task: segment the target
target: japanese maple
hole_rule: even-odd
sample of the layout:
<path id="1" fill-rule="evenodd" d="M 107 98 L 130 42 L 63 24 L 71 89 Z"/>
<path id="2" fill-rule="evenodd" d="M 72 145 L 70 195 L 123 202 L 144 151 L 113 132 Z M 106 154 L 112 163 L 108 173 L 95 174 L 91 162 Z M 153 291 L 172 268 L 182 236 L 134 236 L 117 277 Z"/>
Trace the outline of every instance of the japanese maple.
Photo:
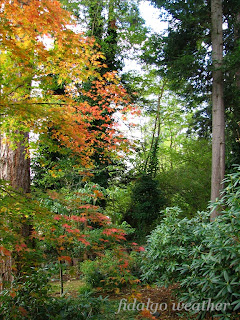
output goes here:
<path id="1" fill-rule="evenodd" d="M 58 1 L 47 0 L 43 1 L 35 0 L 27 2 L 13 0 L 0 2 L 0 33 L 1 37 L 0 48 L 0 71 L 1 75 L 0 82 L 1 87 L 0 104 L 1 117 L 0 126 L 3 139 L 0 140 L 0 147 L 5 146 L 20 153 L 19 144 L 24 145 L 24 156 L 29 157 L 28 135 L 24 133 L 33 132 L 46 137 L 46 142 L 51 144 L 48 133 L 51 129 L 50 138 L 56 141 L 65 148 L 70 150 L 78 157 L 82 167 L 89 168 L 92 164 L 91 155 L 99 148 L 105 152 L 116 152 L 120 148 L 126 148 L 128 142 L 115 130 L 112 116 L 116 111 L 127 112 L 132 108 L 126 92 L 121 86 L 115 73 L 108 73 L 102 76 L 98 71 L 102 66 L 100 62 L 104 58 L 94 40 L 76 32 L 74 20 L 69 13 L 62 9 Z M 39 264 L 44 257 L 41 244 L 44 243 L 54 247 L 59 260 L 69 260 L 69 248 L 77 241 L 87 247 L 91 245 L 92 250 L 99 251 L 112 244 L 126 240 L 124 231 L 111 226 L 108 218 L 96 206 L 71 200 L 73 204 L 67 204 L 70 208 L 78 205 L 78 214 L 58 215 L 52 213 L 27 195 L 22 194 L 20 189 L 15 190 L 2 180 L 1 191 L 2 196 L 0 216 L 2 221 L 1 228 L 1 262 L 7 261 L 8 257 L 12 255 L 21 266 L 13 265 L 13 269 L 28 267 L 33 263 Z M 100 239 L 96 243 L 88 241 L 88 232 L 96 223 L 101 229 Z M 58 84 L 64 86 L 64 93 L 58 94 L 53 89 L 56 78 Z M 30 235 L 24 236 L 22 225 L 31 225 Z M 88 81 L 92 82 L 91 90 L 87 91 L 83 89 L 83 84 Z M 95 199 L 102 196 L 96 189 L 94 193 Z M 91 125 L 98 120 L 98 126 L 93 130 Z M 1 173 L 0 178 L 7 180 Z M 89 105 L 87 98 L 92 98 Z"/>

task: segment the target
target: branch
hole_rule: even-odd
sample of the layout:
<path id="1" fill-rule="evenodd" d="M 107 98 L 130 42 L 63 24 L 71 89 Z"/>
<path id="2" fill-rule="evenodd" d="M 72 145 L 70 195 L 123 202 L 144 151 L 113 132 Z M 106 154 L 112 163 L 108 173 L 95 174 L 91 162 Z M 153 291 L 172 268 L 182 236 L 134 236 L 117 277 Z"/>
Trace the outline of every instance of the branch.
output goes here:
<path id="1" fill-rule="evenodd" d="M 24 103 L 12 103 L 4 104 L 0 104 L 0 106 L 15 105 L 23 105 L 21 104 L 30 105 L 34 105 L 32 104 L 41 105 L 45 104 L 48 105 L 69 105 L 66 103 L 59 103 L 55 102 L 57 103 L 43 102 L 34 102 L 28 103 L 22 102 Z"/>

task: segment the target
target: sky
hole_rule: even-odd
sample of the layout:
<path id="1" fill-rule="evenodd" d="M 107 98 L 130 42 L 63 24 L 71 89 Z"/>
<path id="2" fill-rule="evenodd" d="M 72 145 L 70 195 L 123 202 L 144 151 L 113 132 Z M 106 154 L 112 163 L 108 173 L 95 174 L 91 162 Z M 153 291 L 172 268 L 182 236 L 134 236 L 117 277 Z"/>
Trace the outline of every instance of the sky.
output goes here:
<path id="1" fill-rule="evenodd" d="M 140 0 L 139 8 L 141 16 L 145 21 L 146 26 L 152 30 L 152 32 L 160 33 L 167 29 L 168 27 L 168 23 L 166 22 L 161 21 L 160 17 L 159 19 L 160 14 L 160 10 L 149 3 L 149 1 L 142 0 L 141 2 Z M 139 72 L 141 71 L 141 66 L 140 66 L 138 61 L 134 59 L 125 59 L 124 62 L 125 66 L 123 70 L 125 72 L 132 70 Z"/>
<path id="2" fill-rule="evenodd" d="M 147 27 L 152 29 L 153 32 L 160 33 L 164 31 L 164 29 L 168 29 L 168 23 L 161 21 L 159 17 L 160 13 L 160 10 L 152 5 L 147 1 L 141 0 L 139 7 L 140 13 L 142 17 L 145 21 Z M 129 118 L 126 122 L 119 119 L 118 118 L 118 122 L 122 131 L 127 135 L 129 139 L 138 139 L 142 140 L 142 133 L 140 128 L 142 126 L 147 124 L 149 120 L 149 117 L 134 116 Z M 123 70 L 125 73 L 131 70 L 136 72 L 141 73 L 141 66 L 137 60 L 125 59 L 124 62 L 125 66 Z M 129 122 L 136 124 L 134 125 L 139 125 L 140 127 L 138 127 L 129 128 Z"/>
<path id="3" fill-rule="evenodd" d="M 161 32 L 168 27 L 168 24 L 165 22 L 161 22 L 159 18 L 160 12 L 160 10 L 159 9 L 154 7 L 147 1 L 141 1 L 139 7 L 142 18 L 146 21 L 146 26 L 151 28 L 154 31 L 159 33 L 160 32 Z"/>

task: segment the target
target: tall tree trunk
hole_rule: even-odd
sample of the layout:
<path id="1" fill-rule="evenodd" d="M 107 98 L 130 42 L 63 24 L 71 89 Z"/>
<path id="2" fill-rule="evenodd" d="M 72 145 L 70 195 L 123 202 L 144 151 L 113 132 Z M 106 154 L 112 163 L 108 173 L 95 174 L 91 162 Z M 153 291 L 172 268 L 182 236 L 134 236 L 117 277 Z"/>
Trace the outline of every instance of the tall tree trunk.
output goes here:
<path id="1" fill-rule="evenodd" d="M 235 45 L 238 45 L 238 41 L 240 41 L 240 12 L 238 12 L 236 16 L 236 23 L 234 32 L 235 38 Z M 240 90 L 240 70 L 239 68 L 236 72 L 236 84 L 238 89 Z"/>
<path id="2" fill-rule="evenodd" d="M 220 197 L 221 191 L 223 187 L 222 181 L 225 173 L 225 123 L 224 116 L 225 112 L 224 108 L 223 87 L 223 74 L 222 70 L 223 58 L 223 42 L 222 19 L 223 14 L 222 11 L 222 0 L 211 0 L 211 9 L 212 31 L 212 49 L 213 71 L 212 98 L 212 169 L 211 192 L 211 201 L 213 202 Z M 210 216 L 212 221 L 219 215 L 219 211 L 215 209 Z"/>
<path id="3" fill-rule="evenodd" d="M 18 142 L 14 148 L 11 148 L 10 144 L 6 141 L 6 137 L 0 131 L 0 179 L 4 180 L 9 181 L 12 187 L 17 191 L 25 194 L 30 192 L 30 160 L 27 149 L 29 141 L 29 133 L 20 133 L 23 137 L 22 141 Z M 5 274 L 2 278 L 7 281 L 12 281 L 12 268 L 13 260 L 10 256 L 2 265 L 3 269 L 6 268 L 5 264 L 7 264 L 7 267 Z M 29 243 L 29 236 L 31 232 L 32 228 L 29 224 L 24 222 L 21 227 L 21 234 Z M 18 0 L 18 2 L 21 7 L 24 5 L 28 5 L 30 1 L 26 1 Z M 16 257 L 14 264 L 19 264 Z M 17 75 L 21 78 L 21 73 Z M 0 274 L 1 272 L 1 266 L 0 268 Z"/>

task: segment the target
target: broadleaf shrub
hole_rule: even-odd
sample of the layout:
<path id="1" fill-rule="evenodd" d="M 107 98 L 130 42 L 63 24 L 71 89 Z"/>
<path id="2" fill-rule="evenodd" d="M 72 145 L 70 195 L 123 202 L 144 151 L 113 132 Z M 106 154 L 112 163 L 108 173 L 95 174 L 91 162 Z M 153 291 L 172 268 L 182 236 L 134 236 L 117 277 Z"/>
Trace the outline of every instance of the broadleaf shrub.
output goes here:
<path id="1" fill-rule="evenodd" d="M 112 251 L 107 250 L 103 256 L 98 257 L 94 260 L 86 260 L 81 263 L 80 269 L 84 278 L 85 282 L 93 288 L 101 288 L 105 290 L 112 291 L 125 287 L 129 285 L 133 285 L 139 281 L 136 276 L 132 274 L 130 268 L 135 267 L 134 262 L 134 257 L 127 254 L 123 254 L 123 256 L 119 257 Z"/>
<path id="2" fill-rule="evenodd" d="M 70 320 L 74 319 L 79 320 L 93 319 L 97 315 L 103 312 L 108 303 L 107 298 L 98 297 L 94 297 L 90 291 L 84 293 L 75 298 L 69 297 L 54 297 L 50 295 L 49 275 L 47 271 L 42 269 L 36 269 L 32 268 L 32 274 L 27 277 L 24 282 L 19 279 L 15 280 L 12 288 L 6 289 L 0 294 L 0 319 L 7 320 L 23 320 L 27 319 L 36 320 Z"/>
<path id="3" fill-rule="evenodd" d="M 41 319 L 45 319 L 44 317 L 47 311 L 47 307 L 49 298 L 48 294 L 49 292 L 49 275 L 46 270 L 40 269 L 31 268 L 31 274 L 24 277 L 16 278 L 12 284 L 11 288 L 3 290 L 0 295 L 0 316 L 2 316 L 4 320 L 17 319 L 15 320 L 26 319 L 31 318 L 32 320 L 37 319 L 36 316 L 37 314 L 39 320 Z"/>
<path id="4" fill-rule="evenodd" d="M 157 226 L 147 238 L 147 244 L 143 256 L 142 273 L 143 271 L 142 279 L 162 285 L 166 286 L 182 280 L 182 276 L 178 268 L 184 264 L 189 265 L 192 260 L 192 256 L 189 254 L 192 249 L 200 245 L 208 226 L 209 215 L 203 212 L 199 213 L 196 217 L 190 220 L 186 218 L 183 219 L 179 218 L 182 212 L 180 208 L 176 207 L 167 208 L 163 211 L 164 217 L 161 224 Z M 196 227 L 201 224 L 203 226 L 202 233 L 195 232 Z"/>
<path id="5" fill-rule="evenodd" d="M 143 277 L 152 281 L 160 283 L 179 283 L 179 296 L 180 300 L 191 305 L 195 305 L 195 311 L 198 315 L 200 319 L 205 319 L 210 316 L 218 317 L 218 319 L 239 319 L 240 303 L 239 282 L 240 284 L 240 233 L 240 166 L 237 166 L 235 172 L 227 176 L 224 182 L 226 186 L 221 199 L 211 206 L 212 211 L 216 206 L 222 213 L 215 221 L 211 222 L 206 220 L 210 213 L 199 214 L 191 220 L 183 219 L 181 221 L 174 216 L 165 218 L 160 226 L 154 230 L 148 240 L 143 268 Z M 211 301 L 211 308 L 204 308 L 200 307 L 204 301 Z M 168 209 L 169 214 L 174 211 L 178 209 Z"/>

